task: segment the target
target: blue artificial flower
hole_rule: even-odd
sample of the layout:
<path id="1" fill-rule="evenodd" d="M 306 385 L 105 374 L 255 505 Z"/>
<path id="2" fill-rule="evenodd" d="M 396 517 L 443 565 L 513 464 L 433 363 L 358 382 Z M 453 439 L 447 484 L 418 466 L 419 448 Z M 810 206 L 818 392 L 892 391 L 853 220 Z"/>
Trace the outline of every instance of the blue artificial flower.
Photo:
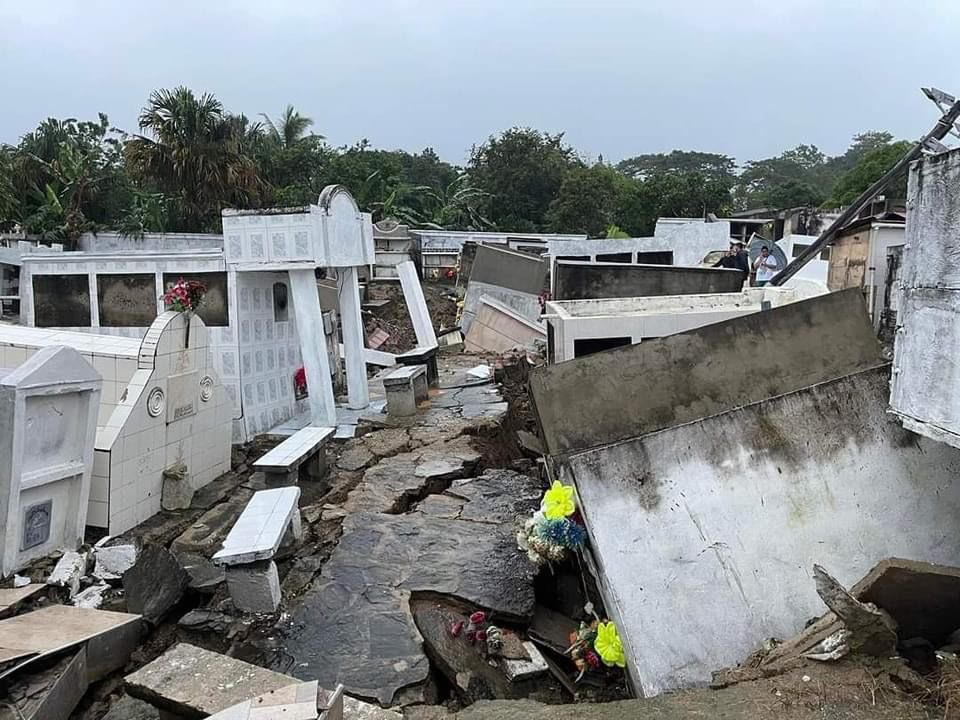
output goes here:
<path id="1" fill-rule="evenodd" d="M 582 526 L 568 518 L 550 519 L 538 524 L 537 533 L 540 538 L 549 543 L 569 548 L 579 548 L 584 545 L 586 538 L 586 532 Z"/>

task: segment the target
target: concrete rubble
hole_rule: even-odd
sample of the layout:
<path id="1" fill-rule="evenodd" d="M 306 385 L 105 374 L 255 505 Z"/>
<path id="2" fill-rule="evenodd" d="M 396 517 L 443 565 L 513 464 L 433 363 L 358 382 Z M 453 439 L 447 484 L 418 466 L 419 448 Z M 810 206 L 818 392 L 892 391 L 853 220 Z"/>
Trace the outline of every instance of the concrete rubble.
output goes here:
<path id="1" fill-rule="evenodd" d="M 282 690 L 298 684 L 296 679 L 270 671 L 242 661 L 185 643 L 179 643 L 155 660 L 124 678 L 125 690 L 132 696 L 148 703 L 161 711 L 179 717 L 204 717 L 222 712 L 258 696 Z M 350 698 L 343 698 L 344 717 L 365 720 L 399 720 L 400 715 Z M 314 688 L 314 699 L 318 695 Z"/>
<path id="2" fill-rule="evenodd" d="M 136 559 L 136 563 L 123 574 L 122 579 L 128 609 L 142 615 L 144 619 L 153 624 L 158 623 L 180 600 L 189 583 L 189 576 L 174 556 L 166 548 L 153 544 L 147 544 L 141 550 Z"/>

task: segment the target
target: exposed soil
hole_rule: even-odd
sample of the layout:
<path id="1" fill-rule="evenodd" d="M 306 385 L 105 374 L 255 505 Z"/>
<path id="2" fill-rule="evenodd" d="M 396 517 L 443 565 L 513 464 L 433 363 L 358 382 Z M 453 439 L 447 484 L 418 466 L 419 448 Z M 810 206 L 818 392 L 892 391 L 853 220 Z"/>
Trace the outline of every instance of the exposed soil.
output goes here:
<path id="1" fill-rule="evenodd" d="M 379 349 L 386 352 L 397 353 L 407 352 L 417 346 L 416 338 L 403 295 L 400 284 L 389 282 L 369 283 L 366 302 L 371 303 L 387 300 L 387 304 L 377 307 L 366 306 L 363 311 L 365 327 L 368 337 L 379 328 L 388 333 L 390 337 Z M 422 286 L 425 300 L 435 329 L 439 334 L 440 330 L 455 327 L 457 314 L 456 293 L 453 286 L 423 282 Z"/>

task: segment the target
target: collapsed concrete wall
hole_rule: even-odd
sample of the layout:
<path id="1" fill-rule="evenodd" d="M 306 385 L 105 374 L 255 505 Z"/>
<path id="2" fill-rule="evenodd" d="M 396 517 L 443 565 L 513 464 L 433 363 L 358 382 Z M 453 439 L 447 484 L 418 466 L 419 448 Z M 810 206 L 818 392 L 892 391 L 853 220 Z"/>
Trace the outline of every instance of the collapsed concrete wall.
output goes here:
<path id="1" fill-rule="evenodd" d="M 531 375 L 530 390 L 549 453 L 565 453 L 623 440 L 698 419 L 855 372 L 882 362 L 880 347 L 873 334 L 859 289 L 850 290 L 818 297 L 689 331 L 536 369 Z"/>
<path id="2" fill-rule="evenodd" d="M 541 258 L 532 255 L 484 245 L 478 245 L 470 274 L 470 280 L 499 286 L 527 293 L 538 294 L 543 290 L 546 268 Z"/>
<path id="3" fill-rule="evenodd" d="M 546 278 L 546 266 L 541 258 L 527 254 L 478 244 L 471 269 L 465 296 L 461 326 L 464 333 L 468 333 L 471 325 L 479 309 L 481 297 L 487 296 L 501 303 L 528 320 L 535 321 L 540 313 L 539 295 L 543 290 Z"/>
<path id="4" fill-rule="evenodd" d="M 891 408 L 901 419 L 906 428 L 960 448 L 960 374 L 956 360 L 960 328 L 960 220 L 960 149 L 924 158 L 912 166 L 909 173 L 908 207 L 904 250 L 902 256 L 901 282 L 894 350 L 894 373 L 890 397 Z"/>
<path id="5" fill-rule="evenodd" d="M 621 629 L 633 678 L 646 695 L 708 682 L 712 670 L 739 662 L 767 637 L 790 637 L 823 610 L 809 575 L 815 561 L 849 587 L 883 557 L 896 556 L 952 564 L 960 537 L 960 451 L 908 433 L 886 414 L 887 368 L 883 366 L 606 447 L 584 451 L 558 463 L 561 477 L 575 482 L 589 531 L 607 609 Z"/>
<path id="6" fill-rule="evenodd" d="M 700 268 L 651 265 L 635 265 L 616 263 L 588 263 L 568 261 L 557 261 L 554 266 L 553 299 L 560 300 L 614 298 L 625 298 L 738 292 L 742 289 L 745 277 L 740 271 L 718 268 Z"/>

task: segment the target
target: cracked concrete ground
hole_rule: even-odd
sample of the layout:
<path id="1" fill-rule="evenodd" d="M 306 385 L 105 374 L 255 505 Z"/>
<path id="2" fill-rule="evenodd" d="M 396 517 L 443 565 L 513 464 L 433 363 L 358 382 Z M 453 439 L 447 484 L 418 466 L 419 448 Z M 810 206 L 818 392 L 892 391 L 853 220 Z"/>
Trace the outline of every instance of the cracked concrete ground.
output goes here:
<path id="1" fill-rule="evenodd" d="M 461 374 L 448 379 L 447 387 L 432 393 L 430 406 L 397 427 L 386 427 L 346 443 L 334 466 L 333 488 L 353 482 L 340 508 L 325 504 L 321 517 L 342 519 L 342 532 L 328 560 L 300 597 L 285 604 L 289 617 L 277 623 L 273 668 L 331 686 L 342 682 L 350 694 L 389 705 L 428 701 L 431 694 L 430 665 L 410 609 L 410 597 L 422 593 L 446 596 L 487 609 L 506 619 L 527 620 L 534 608 L 533 568 L 515 546 L 515 518 L 536 508 L 542 490 L 537 479 L 509 470 L 489 470 L 474 478 L 481 457 L 482 434 L 498 424 L 507 408 L 494 384 L 471 381 Z M 318 565 L 306 562 L 305 570 Z"/>

